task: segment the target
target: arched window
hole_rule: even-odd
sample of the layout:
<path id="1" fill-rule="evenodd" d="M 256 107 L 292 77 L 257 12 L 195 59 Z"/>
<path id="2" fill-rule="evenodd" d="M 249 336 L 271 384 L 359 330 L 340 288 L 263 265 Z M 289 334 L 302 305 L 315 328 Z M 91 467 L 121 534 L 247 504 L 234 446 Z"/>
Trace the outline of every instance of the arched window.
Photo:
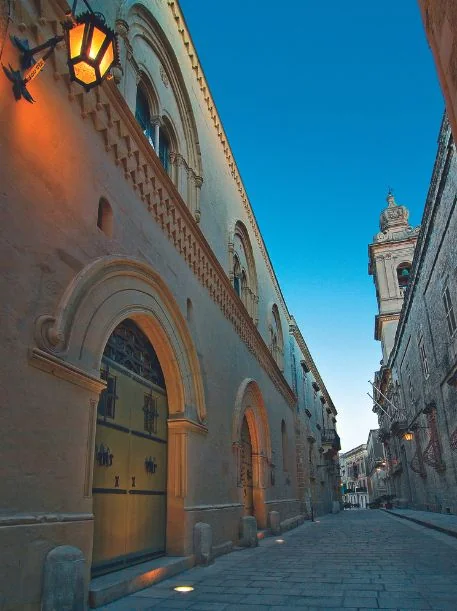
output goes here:
<path id="1" fill-rule="evenodd" d="M 240 298 L 241 296 L 241 267 L 238 259 L 235 255 L 234 259 L 233 272 L 233 279 L 234 287 L 235 291 Z"/>
<path id="2" fill-rule="evenodd" d="M 270 350 L 280 370 L 283 371 L 284 366 L 283 362 L 284 350 L 284 346 L 282 328 L 278 308 L 276 304 L 274 304 L 271 310 L 270 323 L 269 327 L 270 329 Z"/>
<path id="3" fill-rule="evenodd" d="M 397 278 L 400 289 L 407 287 L 410 278 L 411 264 L 406 262 L 401 264 L 397 267 Z"/>
<path id="4" fill-rule="evenodd" d="M 144 88 L 140 82 L 137 89 L 136 103 L 135 118 L 141 127 L 143 132 L 153 148 L 154 148 L 154 130 L 151 121 L 151 112 L 148 97 Z"/>
<path id="5" fill-rule="evenodd" d="M 111 238 L 113 233 L 113 216 L 112 209 L 110 205 L 106 199 L 100 197 L 98 209 L 97 227 L 104 232 L 107 236 Z"/>
<path id="6" fill-rule="evenodd" d="M 146 85 L 146 78 L 137 86 L 136 104 L 135 117 L 149 142 L 157 154 L 166 172 L 171 175 L 170 160 L 170 151 L 178 152 L 176 144 L 172 146 L 170 137 L 171 127 L 168 127 L 169 121 L 166 128 L 164 121 L 161 117 L 154 115 L 154 110 L 151 106 L 151 98 L 148 94 L 149 90 Z M 157 102 L 154 106 L 158 107 Z"/>
<path id="7" fill-rule="evenodd" d="M 253 252 L 248 232 L 244 224 L 239 221 L 236 224 L 232 242 L 229 249 L 232 264 L 230 275 L 233 281 L 233 285 L 236 293 L 240 296 L 247 311 L 256 324 L 258 323 L 257 312 L 257 305 L 258 301 L 257 292 L 257 279 Z"/>
<path id="8" fill-rule="evenodd" d="M 281 422 L 281 433 L 282 449 L 283 471 L 288 471 L 287 450 L 287 437 L 285 421 L 283 419 Z"/>
<path id="9" fill-rule="evenodd" d="M 169 173 L 170 157 L 170 142 L 168 136 L 165 131 L 161 126 L 159 132 L 159 158 L 166 172 Z"/>
<path id="10" fill-rule="evenodd" d="M 125 63 L 126 78 L 136 78 L 139 69 L 140 82 L 149 104 L 150 119 L 152 123 L 152 133 L 147 135 L 167 173 L 180 193 L 197 222 L 201 219 L 200 200 L 201 187 L 203 182 L 203 172 L 199 139 L 193 101 L 194 95 L 192 88 L 186 89 L 185 67 L 180 57 L 176 56 L 169 38 L 153 15 L 152 2 L 125 1 L 114 3 L 119 7 L 118 18 L 129 25 L 129 43 L 135 61 Z M 162 138 L 163 146 L 159 145 Z"/>
<path id="11" fill-rule="evenodd" d="M 241 298 L 246 308 L 248 307 L 248 288 L 249 290 L 246 272 L 245 273 L 244 269 L 241 275 Z"/>

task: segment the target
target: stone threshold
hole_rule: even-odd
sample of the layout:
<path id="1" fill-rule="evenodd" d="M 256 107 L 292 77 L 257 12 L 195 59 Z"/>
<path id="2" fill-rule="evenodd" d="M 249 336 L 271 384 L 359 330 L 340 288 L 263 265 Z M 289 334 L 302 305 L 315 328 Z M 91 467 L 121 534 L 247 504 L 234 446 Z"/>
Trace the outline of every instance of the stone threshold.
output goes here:
<path id="1" fill-rule="evenodd" d="M 165 556 L 92 579 L 89 588 L 89 607 L 97 608 L 160 582 L 188 569 L 192 568 L 196 564 L 194 555 L 178 557 Z"/>
<path id="2" fill-rule="evenodd" d="M 447 528 L 438 525 L 426 520 L 404 515 L 397 512 L 386 509 L 380 509 L 389 514 L 399 518 L 411 521 L 420 525 L 443 533 L 452 537 L 457 538 L 457 532 L 455 529 Z M 438 514 L 441 515 L 447 515 L 445 514 Z"/>

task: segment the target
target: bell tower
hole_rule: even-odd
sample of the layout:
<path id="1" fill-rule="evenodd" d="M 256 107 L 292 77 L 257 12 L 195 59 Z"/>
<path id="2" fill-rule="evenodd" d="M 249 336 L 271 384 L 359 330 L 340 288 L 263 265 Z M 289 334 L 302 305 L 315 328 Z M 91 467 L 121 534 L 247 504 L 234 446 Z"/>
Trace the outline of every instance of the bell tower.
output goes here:
<path id="1" fill-rule="evenodd" d="M 406 207 L 397 204 L 391 190 L 387 196 L 387 207 L 380 214 L 380 232 L 375 235 L 368 249 L 369 255 L 369 274 L 373 276 L 378 304 L 378 313 L 375 319 L 375 339 L 381 340 L 383 355 L 383 364 L 386 365 L 395 340 L 396 331 L 405 293 L 408 287 L 414 253 L 420 227 L 413 228 L 408 222 L 409 212 Z"/>

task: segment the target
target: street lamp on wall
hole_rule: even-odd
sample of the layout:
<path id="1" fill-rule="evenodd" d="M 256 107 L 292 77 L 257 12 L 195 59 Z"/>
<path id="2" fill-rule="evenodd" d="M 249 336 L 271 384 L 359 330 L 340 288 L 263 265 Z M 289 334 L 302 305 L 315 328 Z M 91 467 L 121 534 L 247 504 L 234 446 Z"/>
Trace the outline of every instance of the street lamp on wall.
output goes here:
<path id="1" fill-rule="evenodd" d="M 62 23 L 64 34 L 59 36 L 54 36 L 42 44 L 30 49 L 27 40 L 21 40 L 15 36 L 11 37 L 12 43 L 21 51 L 20 70 L 14 70 L 10 64 L 9 68 L 2 67 L 8 79 L 13 83 L 13 93 L 17 101 L 23 98 L 33 104 L 34 100 L 28 91 L 27 86 L 43 69 L 47 60 L 54 51 L 58 43 L 65 41 L 67 49 L 67 62 L 71 79 L 83 86 L 86 92 L 100 84 L 108 74 L 111 67 L 118 62 L 117 38 L 115 32 L 108 27 L 102 14 L 93 11 L 87 0 L 82 0 L 89 11 L 76 17 L 75 12 L 78 0 L 74 0 L 72 8 Z M 37 61 L 33 57 L 42 50 L 47 50 L 44 56 Z"/>
<path id="2" fill-rule="evenodd" d="M 87 12 L 76 18 L 76 25 L 66 30 L 68 62 L 71 79 L 79 83 L 88 91 L 95 86 L 99 85 L 117 58 L 117 49 L 116 34 L 106 25 L 103 15 L 91 12 Z"/>
<path id="3" fill-rule="evenodd" d="M 413 431 L 406 431 L 403 435 L 403 439 L 407 441 L 412 441 L 414 437 L 414 435 Z"/>

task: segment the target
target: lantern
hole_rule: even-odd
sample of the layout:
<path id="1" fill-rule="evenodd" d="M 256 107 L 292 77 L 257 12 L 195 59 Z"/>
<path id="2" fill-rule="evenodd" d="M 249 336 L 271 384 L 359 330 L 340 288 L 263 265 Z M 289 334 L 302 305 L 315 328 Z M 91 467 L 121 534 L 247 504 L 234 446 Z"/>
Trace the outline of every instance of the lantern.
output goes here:
<path id="1" fill-rule="evenodd" d="M 412 431 L 408 431 L 403 434 L 403 439 L 407 441 L 409 441 L 413 440 L 414 436 L 413 432 Z"/>
<path id="2" fill-rule="evenodd" d="M 102 15 L 98 13 L 86 12 L 75 19 L 75 25 L 66 32 L 67 41 L 68 65 L 71 79 L 82 85 L 87 91 L 100 84 L 110 68 L 118 59 L 116 35 L 106 24 Z"/>

